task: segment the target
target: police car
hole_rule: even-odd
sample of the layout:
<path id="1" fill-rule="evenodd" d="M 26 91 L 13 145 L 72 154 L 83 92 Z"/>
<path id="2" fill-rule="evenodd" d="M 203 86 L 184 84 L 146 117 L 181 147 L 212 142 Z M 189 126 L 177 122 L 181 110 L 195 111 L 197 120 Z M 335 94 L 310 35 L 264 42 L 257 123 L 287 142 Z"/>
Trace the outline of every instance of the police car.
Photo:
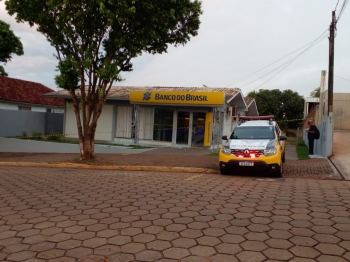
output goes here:
<path id="1" fill-rule="evenodd" d="M 285 140 L 288 138 L 282 134 L 278 125 L 274 119 L 274 115 L 269 115 L 267 116 L 241 116 L 238 125 L 233 131 L 229 137 L 223 135 L 222 139 L 225 140 L 224 144 L 221 146 L 219 154 L 219 165 L 221 174 L 227 174 L 233 171 L 248 171 L 246 172 L 255 171 L 268 172 L 271 174 L 278 176 L 282 176 L 283 168 L 282 163 L 285 163 Z"/>

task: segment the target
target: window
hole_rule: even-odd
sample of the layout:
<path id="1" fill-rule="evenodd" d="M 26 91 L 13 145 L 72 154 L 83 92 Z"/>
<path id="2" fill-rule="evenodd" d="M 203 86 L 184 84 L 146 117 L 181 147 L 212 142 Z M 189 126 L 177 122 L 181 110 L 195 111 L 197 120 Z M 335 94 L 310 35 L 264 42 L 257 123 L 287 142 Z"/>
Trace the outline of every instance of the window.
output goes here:
<path id="1" fill-rule="evenodd" d="M 131 138 L 132 136 L 132 116 L 133 108 L 131 107 L 119 106 L 117 107 L 116 122 L 116 137 L 121 138 Z"/>
<path id="2" fill-rule="evenodd" d="M 233 117 L 237 116 L 237 107 L 233 106 L 235 107 L 232 107 L 231 116 Z"/>
<path id="3" fill-rule="evenodd" d="M 152 140 L 153 133 L 153 129 L 154 123 L 153 125 L 154 117 L 154 110 L 153 108 L 141 107 L 139 109 L 139 138 L 142 139 L 148 140 Z"/>
<path id="4" fill-rule="evenodd" d="M 273 139 L 274 137 L 274 130 L 273 126 L 269 126 L 269 127 L 236 127 L 230 138 L 233 139 Z"/>
<path id="5" fill-rule="evenodd" d="M 157 108 L 155 109 L 154 118 L 154 119 L 153 140 L 158 141 L 167 141 L 171 142 L 172 140 L 173 124 L 173 110 L 166 109 L 162 108 Z"/>

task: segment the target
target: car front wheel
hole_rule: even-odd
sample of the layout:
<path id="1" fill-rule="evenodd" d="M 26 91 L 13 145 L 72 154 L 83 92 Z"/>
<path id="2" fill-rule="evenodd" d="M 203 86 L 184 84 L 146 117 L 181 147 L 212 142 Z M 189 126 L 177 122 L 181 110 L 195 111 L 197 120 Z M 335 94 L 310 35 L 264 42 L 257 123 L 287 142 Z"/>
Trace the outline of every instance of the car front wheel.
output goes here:
<path id="1" fill-rule="evenodd" d="M 222 175 L 226 175 L 230 173 L 229 172 L 227 169 L 220 166 L 220 172 Z"/>
<path id="2" fill-rule="evenodd" d="M 283 165 L 281 161 L 280 165 L 280 169 L 279 167 L 278 172 L 277 170 L 275 174 L 276 176 L 277 177 L 282 177 L 283 169 Z"/>

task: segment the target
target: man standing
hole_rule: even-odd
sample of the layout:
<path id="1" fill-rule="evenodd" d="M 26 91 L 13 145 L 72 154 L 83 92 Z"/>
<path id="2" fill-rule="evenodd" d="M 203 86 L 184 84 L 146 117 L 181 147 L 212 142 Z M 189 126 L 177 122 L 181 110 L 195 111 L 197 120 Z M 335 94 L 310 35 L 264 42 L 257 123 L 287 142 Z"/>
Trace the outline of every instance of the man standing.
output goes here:
<path id="1" fill-rule="evenodd" d="M 310 120 L 308 121 L 309 129 L 305 131 L 308 133 L 309 150 L 309 155 L 313 155 L 314 146 L 314 142 L 316 133 L 316 127 L 313 122 L 314 121 Z"/>

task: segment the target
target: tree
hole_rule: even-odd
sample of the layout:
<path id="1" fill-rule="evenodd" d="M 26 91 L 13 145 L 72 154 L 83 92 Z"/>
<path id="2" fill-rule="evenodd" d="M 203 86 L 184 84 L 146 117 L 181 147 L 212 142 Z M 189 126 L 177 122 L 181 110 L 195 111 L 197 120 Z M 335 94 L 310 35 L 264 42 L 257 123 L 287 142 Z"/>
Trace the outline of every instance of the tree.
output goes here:
<path id="1" fill-rule="evenodd" d="M 5 63 L 5 64 L 12 59 L 12 54 L 21 55 L 23 55 L 23 47 L 21 42 L 19 38 L 15 36 L 15 35 L 11 29 L 10 31 L 10 25 L 0 20 L 0 63 Z M 4 67 L 0 65 L 0 76 L 8 76 L 8 75 L 5 71 Z"/>
<path id="2" fill-rule="evenodd" d="M 316 88 L 310 93 L 311 98 L 312 97 L 319 98 L 320 96 L 320 87 Z"/>
<path id="3" fill-rule="evenodd" d="M 258 92 L 251 91 L 247 96 L 255 99 L 260 115 L 274 115 L 276 120 L 281 122 L 288 120 L 288 127 L 295 127 L 299 126 L 302 121 L 303 117 L 304 107 L 304 98 L 297 93 L 290 90 L 284 90 L 282 93 L 279 89 L 271 90 L 265 90 L 263 89 Z"/>
<path id="4" fill-rule="evenodd" d="M 61 1 L 53 0 L 49 1 L 35 0 L 27 1 L 9 0 L 4 2 L 10 15 L 16 14 L 16 20 L 20 22 L 27 21 L 31 26 L 38 25 L 37 30 L 44 34 L 57 53 L 59 75 L 55 79 L 58 86 L 69 91 L 73 103 L 77 124 L 81 159 L 85 160 L 92 159 L 94 152 L 94 139 L 98 119 L 102 111 L 102 108 L 113 82 L 122 80 L 120 72 L 132 70 L 131 59 L 141 55 L 143 51 L 153 54 L 166 52 L 169 45 L 184 45 L 189 41 L 191 36 L 196 36 L 200 23 L 199 17 L 202 13 L 201 4 L 198 0 L 154 0 L 150 1 L 140 0 L 69 0 Z"/>

